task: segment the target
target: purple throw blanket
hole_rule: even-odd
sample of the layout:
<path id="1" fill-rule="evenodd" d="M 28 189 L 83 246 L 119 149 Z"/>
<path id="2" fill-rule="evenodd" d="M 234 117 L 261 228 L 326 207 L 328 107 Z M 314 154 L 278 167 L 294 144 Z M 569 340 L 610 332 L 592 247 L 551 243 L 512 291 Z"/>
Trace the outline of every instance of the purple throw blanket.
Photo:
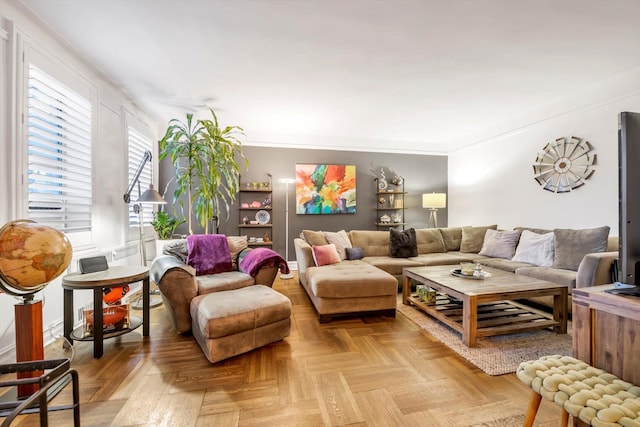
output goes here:
<path id="1" fill-rule="evenodd" d="M 191 235 L 187 236 L 187 246 L 188 250 L 187 263 L 196 269 L 196 275 L 202 275 L 213 274 L 232 271 L 232 263 L 227 241 L 226 236 L 221 234 L 205 234 L 203 235 Z"/>
<path id="2" fill-rule="evenodd" d="M 240 265 L 240 269 L 254 278 L 262 267 L 269 267 L 278 266 L 283 274 L 289 274 L 289 269 L 287 263 L 278 253 L 268 248 L 255 248 L 248 252 L 241 261 Z"/>

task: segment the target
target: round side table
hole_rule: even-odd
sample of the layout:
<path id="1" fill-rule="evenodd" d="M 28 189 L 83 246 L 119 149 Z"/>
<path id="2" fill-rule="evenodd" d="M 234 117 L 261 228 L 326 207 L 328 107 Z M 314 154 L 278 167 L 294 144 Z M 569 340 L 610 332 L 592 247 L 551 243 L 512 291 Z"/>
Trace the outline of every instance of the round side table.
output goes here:
<path id="1" fill-rule="evenodd" d="M 62 286 L 64 293 L 64 335 L 72 345 L 74 340 L 94 340 L 94 358 L 100 358 L 103 354 L 103 339 L 109 338 L 127 333 L 143 324 L 143 336 L 149 336 L 149 293 L 150 289 L 149 274 L 149 268 L 142 266 L 112 266 L 106 270 L 92 273 L 72 273 L 62 277 Z M 141 320 L 132 315 L 129 328 L 105 334 L 103 330 L 103 313 L 102 309 L 103 297 L 103 289 L 138 282 L 143 281 L 142 299 L 143 303 L 143 316 Z M 93 290 L 94 320 L 93 336 L 83 338 L 81 334 L 76 334 L 73 329 L 74 317 L 73 290 Z"/>

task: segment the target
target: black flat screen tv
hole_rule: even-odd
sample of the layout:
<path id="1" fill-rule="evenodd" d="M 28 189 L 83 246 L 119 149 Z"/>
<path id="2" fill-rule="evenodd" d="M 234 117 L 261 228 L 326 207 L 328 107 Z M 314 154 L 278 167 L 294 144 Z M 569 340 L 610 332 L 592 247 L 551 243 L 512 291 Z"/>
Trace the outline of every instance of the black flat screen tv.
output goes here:
<path id="1" fill-rule="evenodd" d="M 630 285 L 640 286 L 640 113 L 622 112 L 618 118 L 619 178 L 619 269 L 618 281 Z"/>

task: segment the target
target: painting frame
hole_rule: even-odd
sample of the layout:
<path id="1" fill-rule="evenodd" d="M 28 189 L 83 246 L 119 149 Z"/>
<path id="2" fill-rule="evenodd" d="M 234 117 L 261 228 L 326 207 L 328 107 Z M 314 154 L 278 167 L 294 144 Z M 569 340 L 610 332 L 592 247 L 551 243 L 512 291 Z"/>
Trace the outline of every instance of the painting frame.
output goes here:
<path id="1" fill-rule="evenodd" d="M 296 214 L 307 215 L 340 214 L 356 214 L 356 165 L 348 164 L 304 163 L 296 163 L 295 167 L 296 177 Z"/>

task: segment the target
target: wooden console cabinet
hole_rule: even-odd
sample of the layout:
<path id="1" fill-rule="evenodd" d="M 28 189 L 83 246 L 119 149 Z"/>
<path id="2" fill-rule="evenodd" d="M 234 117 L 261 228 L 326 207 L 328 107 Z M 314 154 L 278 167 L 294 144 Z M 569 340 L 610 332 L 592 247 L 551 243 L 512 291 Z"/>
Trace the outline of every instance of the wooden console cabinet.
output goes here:
<path id="1" fill-rule="evenodd" d="M 625 296 L 621 296 L 605 293 L 604 290 L 614 287 L 612 284 L 593 287 L 574 289 L 572 295 L 573 335 L 573 351 L 575 357 L 611 373 L 629 382 L 640 385 L 640 298 Z"/>

